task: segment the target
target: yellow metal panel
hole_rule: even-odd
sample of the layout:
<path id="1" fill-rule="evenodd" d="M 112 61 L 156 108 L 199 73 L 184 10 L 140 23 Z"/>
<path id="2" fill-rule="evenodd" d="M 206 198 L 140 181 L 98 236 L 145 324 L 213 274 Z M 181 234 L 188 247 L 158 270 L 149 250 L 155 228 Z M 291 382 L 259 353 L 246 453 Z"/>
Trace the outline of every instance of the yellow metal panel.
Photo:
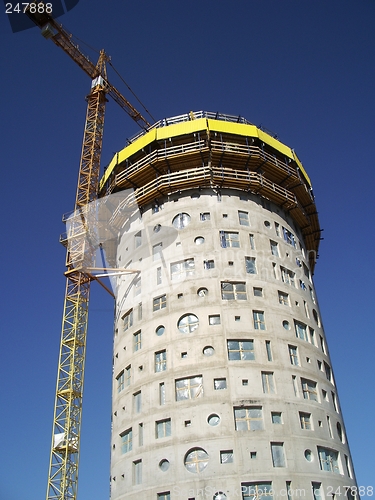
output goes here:
<path id="1" fill-rule="evenodd" d="M 157 129 L 157 139 L 160 140 L 187 134 L 208 129 L 207 128 L 206 118 L 200 118 L 202 119 L 193 120 L 179 123 L 163 127 Z"/>
<path id="2" fill-rule="evenodd" d="M 211 132 L 212 131 L 227 133 L 251 137 L 258 137 L 258 130 L 256 126 L 252 125 L 238 123 L 228 122 L 218 120 L 208 119 L 208 126 Z"/>
<path id="3" fill-rule="evenodd" d="M 156 139 L 156 129 L 154 129 L 143 135 L 131 144 L 127 146 L 114 156 L 100 181 L 99 189 L 100 191 L 110 176 L 112 172 L 116 165 L 122 162 L 128 158 L 132 155 L 146 146 Z"/>
<path id="4" fill-rule="evenodd" d="M 311 181 L 309 177 L 302 164 L 298 158 L 295 152 L 292 150 L 294 160 L 295 160 L 303 175 L 308 183 L 311 188 L 312 186 Z"/>
<path id="5" fill-rule="evenodd" d="M 258 129 L 258 136 L 260 140 L 277 150 L 286 156 L 292 159 L 294 158 L 292 150 L 287 146 L 283 144 L 279 141 L 263 131 Z"/>

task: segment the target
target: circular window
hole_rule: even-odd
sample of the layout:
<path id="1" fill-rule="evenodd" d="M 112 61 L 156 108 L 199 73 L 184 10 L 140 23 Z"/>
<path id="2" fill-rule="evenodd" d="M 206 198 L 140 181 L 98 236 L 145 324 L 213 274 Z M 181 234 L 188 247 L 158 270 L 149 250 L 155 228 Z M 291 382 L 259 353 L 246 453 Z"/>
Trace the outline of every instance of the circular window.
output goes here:
<path id="1" fill-rule="evenodd" d="M 202 351 L 205 356 L 212 356 L 214 354 L 215 350 L 212 346 L 207 346 L 203 348 L 203 351 Z"/>
<path id="2" fill-rule="evenodd" d="M 270 228 L 271 227 L 271 223 L 270 222 L 266 220 L 265 222 L 264 220 L 264 223 L 265 227 Z"/>
<path id="3" fill-rule="evenodd" d="M 161 336 L 165 331 L 165 327 L 162 325 L 161 325 L 157 327 L 155 331 L 156 335 Z"/>
<path id="4" fill-rule="evenodd" d="M 204 243 L 205 242 L 205 238 L 203 236 L 199 236 L 197 237 L 196 237 L 194 241 L 196 245 L 200 245 Z"/>
<path id="5" fill-rule="evenodd" d="M 183 333 L 190 333 L 196 330 L 197 329 L 199 325 L 199 321 L 198 317 L 193 314 L 186 314 L 180 318 L 177 325 L 180 332 Z"/>
<path id="6" fill-rule="evenodd" d="M 208 295 L 208 289 L 206 288 L 200 288 L 199 290 L 198 288 L 197 294 L 198 296 L 203 297 L 207 295 Z"/>
<path id="7" fill-rule="evenodd" d="M 192 473 L 199 473 L 203 471 L 207 467 L 208 463 L 209 457 L 207 453 L 204 449 L 200 448 L 194 448 L 185 455 L 184 464 L 187 470 Z"/>
<path id="8" fill-rule="evenodd" d="M 227 498 L 226 494 L 220 491 L 218 492 L 216 492 L 213 497 L 213 500 L 226 500 Z"/>
<path id="9" fill-rule="evenodd" d="M 285 319 L 282 323 L 282 324 L 284 328 L 284 329 L 289 330 L 290 330 L 290 325 L 288 321 L 286 320 Z"/>
<path id="10" fill-rule="evenodd" d="M 219 415 L 215 414 L 211 414 L 207 419 L 208 424 L 211 426 L 216 426 L 220 423 L 220 419 Z"/>
<path id="11" fill-rule="evenodd" d="M 190 215 L 186 213 L 180 213 L 174 217 L 172 221 L 173 226 L 177 229 L 182 229 L 184 228 L 190 223 L 191 219 Z"/>
<path id="12" fill-rule="evenodd" d="M 162 459 L 159 463 L 159 468 L 163 471 L 167 471 L 169 468 L 170 464 L 168 460 L 166 459 Z"/>
<path id="13" fill-rule="evenodd" d="M 158 224 L 154 226 L 153 231 L 156 233 L 160 231 L 161 227 L 161 226 L 162 225 Z"/>
<path id="14" fill-rule="evenodd" d="M 313 459 L 312 453 L 310 449 L 306 449 L 304 453 L 304 455 L 307 461 L 311 462 Z"/>

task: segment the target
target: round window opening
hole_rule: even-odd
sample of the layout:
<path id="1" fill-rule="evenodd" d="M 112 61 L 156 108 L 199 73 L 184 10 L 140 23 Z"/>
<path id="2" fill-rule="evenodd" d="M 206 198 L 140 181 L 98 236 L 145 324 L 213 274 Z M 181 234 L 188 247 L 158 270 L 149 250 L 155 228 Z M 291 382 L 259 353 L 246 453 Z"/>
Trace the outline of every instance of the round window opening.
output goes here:
<path id="1" fill-rule="evenodd" d="M 304 453 L 304 455 L 307 461 L 311 462 L 313 458 L 312 453 L 310 449 L 306 449 Z"/>
<path id="2" fill-rule="evenodd" d="M 196 245 L 200 245 L 204 243 L 205 242 L 205 238 L 203 236 L 199 236 L 197 237 L 196 237 L 194 241 Z"/>
<path id="3" fill-rule="evenodd" d="M 193 314 L 186 314 L 180 318 L 177 325 L 180 332 L 183 333 L 191 333 L 197 329 L 199 325 L 199 320 L 197 316 Z"/>
<path id="4" fill-rule="evenodd" d="M 203 297 L 207 295 L 208 295 L 208 289 L 206 288 L 200 288 L 199 290 L 198 288 L 197 294 L 199 297 Z"/>
<path id="5" fill-rule="evenodd" d="M 288 321 L 286 320 L 285 319 L 282 323 L 282 324 L 284 328 L 284 329 L 289 330 L 290 330 L 290 325 Z"/>
<path id="6" fill-rule="evenodd" d="M 208 464 L 209 456 L 205 450 L 201 448 L 194 448 L 185 455 L 184 464 L 187 470 L 192 473 L 198 474 L 202 472 L 206 468 Z"/>
<path id="7" fill-rule="evenodd" d="M 166 459 L 162 459 L 159 463 L 159 468 L 163 471 L 167 471 L 169 468 L 170 464 L 168 460 Z"/>
<path id="8" fill-rule="evenodd" d="M 215 414 L 211 414 L 207 419 L 208 424 L 211 426 L 216 426 L 220 423 L 220 419 L 219 415 Z"/>
<path id="9" fill-rule="evenodd" d="M 154 226 L 153 231 L 156 233 L 160 231 L 161 227 L 161 226 L 162 225 L 158 224 Z"/>
<path id="10" fill-rule="evenodd" d="M 217 492 L 216 492 L 213 497 L 213 500 L 226 500 L 227 498 L 226 494 L 221 491 Z"/>
<path id="11" fill-rule="evenodd" d="M 184 228 L 190 223 L 191 219 L 190 215 L 186 213 L 180 213 L 174 217 L 172 221 L 173 226 L 177 229 L 182 229 Z"/>
<path id="12" fill-rule="evenodd" d="M 264 220 L 264 223 L 265 227 L 270 228 L 271 227 L 271 223 L 270 222 L 266 220 L 265 222 Z"/>
<path id="13" fill-rule="evenodd" d="M 159 336 L 163 335 L 163 334 L 165 331 L 165 327 L 162 325 L 161 325 L 157 327 L 155 331 L 156 335 Z"/>
<path id="14" fill-rule="evenodd" d="M 203 351 L 202 351 L 205 356 L 212 356 L 214 354 L 215 350 L 212 346 L 207 346 L 203 348 Z"/>

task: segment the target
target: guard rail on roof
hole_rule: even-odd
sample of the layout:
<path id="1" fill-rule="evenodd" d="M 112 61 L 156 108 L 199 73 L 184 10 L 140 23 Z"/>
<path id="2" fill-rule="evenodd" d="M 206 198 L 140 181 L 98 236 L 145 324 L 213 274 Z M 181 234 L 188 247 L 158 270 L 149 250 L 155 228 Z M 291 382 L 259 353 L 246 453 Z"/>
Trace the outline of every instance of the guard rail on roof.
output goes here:
<path id="1" fill-rule="evenodd" d="M 127 142 L 131 143 L 133 142 L 143 135 L 148 131 L 156 128 L 160 128 L 171 125 L 183 122 L 195 120 L 203 118 L 213 119 L 222 121 L 252 125 L 255 125 L 239 115 L 237 116 L 227 114 L 203 111 L 199 111 L 197 112 L 192 112 L 184 114 L 166 118 L 159 120 L 149 127 L 147 131 L 142 130 L 129 138 Z"/>

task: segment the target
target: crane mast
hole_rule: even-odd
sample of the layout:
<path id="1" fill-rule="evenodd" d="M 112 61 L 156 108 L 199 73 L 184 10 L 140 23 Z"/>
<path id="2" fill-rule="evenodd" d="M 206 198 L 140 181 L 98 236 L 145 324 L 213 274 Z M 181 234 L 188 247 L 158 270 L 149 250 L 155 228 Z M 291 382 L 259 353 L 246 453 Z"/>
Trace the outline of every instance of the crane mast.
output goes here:
<path id="1" fill-rule="evenodd" d="M 89 203 L 97 200 L 106 100 L 109 94 L 142 128 L 147 129 L 151 124 L 107 81 L 106 63 L 109 59 L 102 49 L 98 62 L 95 66 L 80 50 L 72 40 L 72 36 L 47 13 L 31 13 L 29 7 L 25 12 L 41 30 L 44 37 L 49 38 L 66 52 L 92 79 L 92 87 L 87 99 L 87 111 L 74 210 L 67 237 L 70 243 L 67 247 L 66 266 L 66 284 L 55 400 L 47 495 L 46 500 L 65 500 L 77 498 L 78 474 L 84 374 L 90 284 L 94 277 L 88 270 L 93 267 L 95 248 L 90 244 L 91 238 L 79 238 L 83 226 L 89 231 L 92 226 L 90 222 Z"/>

